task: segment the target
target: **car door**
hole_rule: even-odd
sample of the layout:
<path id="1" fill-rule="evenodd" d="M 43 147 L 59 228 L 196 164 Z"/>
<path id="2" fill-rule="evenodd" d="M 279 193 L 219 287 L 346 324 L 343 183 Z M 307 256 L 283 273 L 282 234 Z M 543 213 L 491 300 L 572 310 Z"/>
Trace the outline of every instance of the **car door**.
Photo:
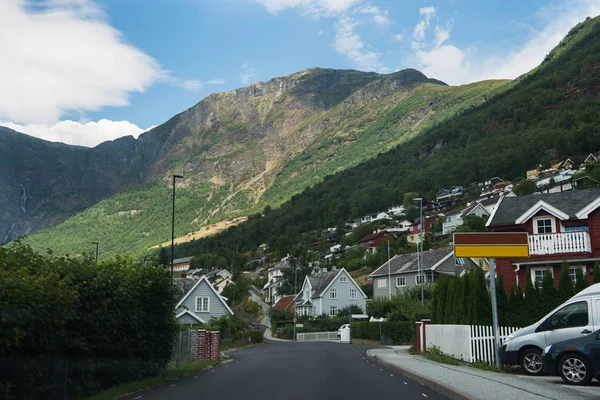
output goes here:
<path id="1" fill-rule="evenodd" d="M 553 314 L 544 322 L 543 327 L 545 337 L 546 345 L 556 343 L 565 340 L 580 337 L 592 333 L 594 328 L 591 300 L 584 300 L 571 303 L 558 310 Z"/>

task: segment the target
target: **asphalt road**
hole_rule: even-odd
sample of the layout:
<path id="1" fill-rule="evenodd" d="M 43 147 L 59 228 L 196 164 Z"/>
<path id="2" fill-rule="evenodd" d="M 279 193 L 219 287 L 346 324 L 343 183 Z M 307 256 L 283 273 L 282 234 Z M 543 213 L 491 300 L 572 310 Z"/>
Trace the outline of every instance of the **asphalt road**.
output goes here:
<path id="1" fill-rule="evenodd" d="M 126 399 L 144 400 L 159 399 L 219 399 L 228 400 L 257 399 L 311 400 L 396 399 L 426 399 L 437 400 L 445 397 L 367 358 L 364 352 L 371 347 L 327 342 L 293 343 L 289 342 L 269 342 L 262 345 L 230 352 L 233 361 L 198 373 L 168 384 L 130 395 Z"/>

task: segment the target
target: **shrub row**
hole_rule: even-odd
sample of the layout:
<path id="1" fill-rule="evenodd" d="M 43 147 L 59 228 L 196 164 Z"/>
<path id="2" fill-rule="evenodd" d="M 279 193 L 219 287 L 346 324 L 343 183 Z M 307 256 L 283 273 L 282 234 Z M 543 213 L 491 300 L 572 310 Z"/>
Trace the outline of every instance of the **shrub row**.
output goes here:
<path id="1" fill-rule="evenodd" d="M 56 399 L 84 397 L 96 391 L 124 382 L 155 375 L 166 366 L 171 357 L 177 326 L 173 313 L 173 288 L 169 277 L 155 261 L 140 263 L 120 258 L 96 264 L 93 259 L 84 257 L 56 257 L 35 253 L 28 247 L 15 242 L 9 247 L 0 247 L 0 397 L 9 399 L 32 398 Z"/>
<path id="2" fill-rule="evenodd" d="M 379 323 L 373 322 L 353 322 L 350 326 L 352 338 L 360 339 L 381 341 L 387 344 L 410 344 L 414 337 L 414 323 L 406 321 L 402 322 L 386 322 Z"/>

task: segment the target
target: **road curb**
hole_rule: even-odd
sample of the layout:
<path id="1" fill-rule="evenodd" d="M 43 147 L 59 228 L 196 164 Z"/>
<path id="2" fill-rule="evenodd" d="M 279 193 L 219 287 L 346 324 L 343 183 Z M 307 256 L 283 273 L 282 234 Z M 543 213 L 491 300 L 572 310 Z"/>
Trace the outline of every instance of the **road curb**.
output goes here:
<path id="1" fill-rule="evenodd" d="M 367 357 L 380 363 L 391 369 L 392 369 L 425 386 L 447 397 L 452 400 L 479 400 L 476 398 L 468 395 L 460 391 L 420 374 L 416 373 L 413 371 L 402 367 L 396 364 L 390 363 L 375 355 L 371 354 L 369 350 L 366 353 Z"/>

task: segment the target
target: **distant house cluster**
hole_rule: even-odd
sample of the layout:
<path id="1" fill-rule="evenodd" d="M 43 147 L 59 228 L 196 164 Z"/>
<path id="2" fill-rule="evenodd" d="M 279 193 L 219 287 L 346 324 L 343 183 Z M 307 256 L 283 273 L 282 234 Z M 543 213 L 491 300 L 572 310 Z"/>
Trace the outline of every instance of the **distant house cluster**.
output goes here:
<path id="1" fill-rule="evenodd" d="M 597 163 L 600 158 L 600 153 L 591 153 L 583 155 L 567 158 L 563 160 L 552 163 L 548 166 L 539 166 L 526 172 L 526 178 L 536 183 L 536 185 L 543 193 L 552 193 L 573 190 L 577 182 L 572 182 L 574 175 L 584 171 L 586 166 Z"/>

